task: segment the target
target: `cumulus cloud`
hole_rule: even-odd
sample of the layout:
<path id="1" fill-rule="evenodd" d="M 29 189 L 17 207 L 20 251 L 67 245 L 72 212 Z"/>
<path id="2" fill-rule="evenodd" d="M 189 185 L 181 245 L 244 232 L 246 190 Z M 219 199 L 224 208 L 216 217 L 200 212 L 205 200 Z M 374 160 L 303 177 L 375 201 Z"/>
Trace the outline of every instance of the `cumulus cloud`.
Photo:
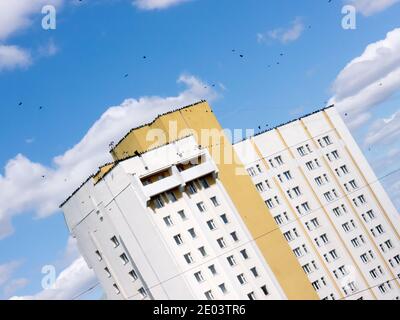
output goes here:
<path id="1" fill-rule="evenodd" d="M 17 278 L 19 279 L 14 279 L 12 280 L 5 286 L 3 291 L 5 296 L 8 297 L 12 295 L 17 291 L 20 289 L 24 288 L 29 282 L 29 280 L 25 278 Z"/>
<path id="2" fill-rule="evenodd" d="M 368 16 L 378 13 L 385 10 L 390 7 L 398 3 L 400 0 L 347 0 L 346 2 L 356 7 L 363 15 Z"/>
<path id="3" fill-rule="evenodd" d="M 400 27 L 389 32 L 384 39 L 368 45 L 362 54 L 358 57 L 352 60 L 339 74 L 333 84 L 333 91 L 334 95 L 328 103 L 335 104 L 341 113 L 348 113 L 348 126 L 355 128 L 366 123 L 371 117 L 370 111 L 394 95 L 400 88 Z"/>
<path id="4" fill-rule="evenodd" d="M 32 24 L 32 19 L 34 15 L 41 16 L 41 8 L 46 5 L 51 4 L 58 7 L 62 4 L 63 0 L 22 0 L 14 1 L 4 0 L 0 0 L 0 40 L 4 40 L 17 32 L 22 30 L 28 27 Z"/>
<path id="5" fill-rule="evenodd" d="M 31 56 L 29 52 L 17 46 L 9 45 L 11 46 L 5 45 L 0 45 L 0 71 L 7 70 L 11 70 L 20 67 L 24 68 L 30 65 L 32 61 Z"/>
<path id="6" fill-rule="evenodd" d="M 284 44 L 292 42 L 300 38 L 305 28 L 301 18 L 297 17 L 291 24 L 289 28 L 280 28 L 269 31 L 265 33 L 257 33 L 257 41 L 260 43 L 266 42 L 269 40 L 275 40 L 279 41 Z"/>
<path id="7" fill-rule="evenodd" d="M 34 17 L 42 17 L 41 8 L 46 5 L 51 4 L 58 8 L 63 2 L 63 0 L 53 0 L 50 2 L 47 0 L 20 0 L 16 1 L 0 0 L 0 72 L 4 70 L 12 70 L 16 68 L 25 68 L 32 64 L 32 58 L 28 50 L 19 47 L 14 45 L 5 44 L 4 41 L 27 27 L 31 26 Z M 55 46 L 51 47 L 47 47 L 47 55 L 51 55 L 55 54 Z"/>
<path id="8" fill-rule="evenodd" d="M 2 286 L 9 281 L 13 273 L 21 264 L 21 262 L 19 261 L 13 261 L 3 264 L 0 265 L 0 286 Z"/>
<path id="9" fill-rule="evenodd" d="M 400 138 L 400 109 L 388 118 L 380 119 L 375 121 L 371 126 L 366 137 L 365 142 L 367 144 L 373 144 L 378 143 L 389 144 L 396 141 Z"/>
<path id="10" fill-rule="evenodd" d="M 61 155 L 55 156 L 50 167 L 30 160 L 26 156 L 19 154 L 8 161 L 4 169 L 4 175 L 0 175 L 0 204 L 0 240 L 13 232 L 11 221 L 12 217 L 27 211 L 35 211 L 38 217 L 46 217 L 58 211 L 59 204 L 74 190 L 78 187 L 83 180 L 95 171 L 97 167 L 111 160 L 107 150 L 111 141 L 117 141 L 131 128 L 152 120 L 158 114 L 204 99 L 212 100 L 218 96 L 216 92 L 196 77 L 188 75 L 184 75 L 179 78 L 178 82 L 186 85 L 186 89 L 176 96 L 166 97 L 153 96 L 136 99 L 127 99 L 121 105 L 108 108 L 92 126 L 78 143 Z"/>
<path id="11" fill-rule="evenodd" d="M 166 9 L 172 6 L 175 6 L 191 0 L 136 0 L 132 2 L 136 7 L 142 10 L 155 10 Z"/>
<path id="12" fill-rule="evenodd" d="M 90 288 L 97 283 L 95 275 L 93 271 L 89 269 L 85 261 L 82 257 L 79 257 L 59 274 L 52 289 L 45 289 L 31 296 L 14 296 L 9 299 L 16 300 L 70 300 Z"/>

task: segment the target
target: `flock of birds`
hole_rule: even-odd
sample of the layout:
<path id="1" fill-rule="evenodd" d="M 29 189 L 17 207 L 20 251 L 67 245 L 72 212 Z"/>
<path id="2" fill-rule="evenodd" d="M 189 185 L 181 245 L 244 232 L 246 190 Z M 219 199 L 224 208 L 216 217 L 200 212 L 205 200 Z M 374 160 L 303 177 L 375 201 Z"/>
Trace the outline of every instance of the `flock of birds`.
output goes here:
<path id="1" fill-rule="evenodd" d="M 238 50 L 232 48 L 231 52 L 236 55 L 241 59 L 245 59 L 245 54 L 243 53 L 238 53 Z M 109 148 L 111 149 L 115 146 L 113 141 L 109 143 Z M 21 102 L 18 102 L 18 107 L 23 107 L 24 104 L 23 101 L 19 101 Z M 44 110 L 45 107 L 41 105 L 42 106 L 38 106 L 38 110 L 40 111 Z M 122 78 L 128 78 L 130 74 L 129 73 L 125 73 Z M 280 53 L 278 57 L 282 58 L 286 55 L 284 53 Z M 140 58 L 142 58 L 142 60 L 147 60 L 148 56 L 144 55 Z M 281 61 L 279 60 L 274 64 L 278 65 L 281 65 Z M 269 64 L 268 63 L 267 68 L 272 68 L 273 64 Z M 216 87 L 216 84 L 215 83 L 211 85 L 212 89 Z M 347 117 L 350 115 L 346 112 L 343 116 Z M 258 129 L 260 130 L 264 129 L 260 126 L 258 126 Z M 333 2 L 333 0 L 328 0 L 328 4 L 329 3 Z M 309 24 L 308 29 L 310 29 L 313 27 Z M 42 178 L 44 179 L 47 177 L 44 175 L 42 175 Z M 383 83 L 379 83 L 380 88 L 382 85 L 383 87 Z M 204 89 L 208 89 L 208 86 L 204 86 Z M 78 2 L 82 2 L 84 0 L 77 0 Z M 329 102 L 325 101 L 325 105 Z M 267 123 L 266 127 L 268 128 L 269 126 Z"/>

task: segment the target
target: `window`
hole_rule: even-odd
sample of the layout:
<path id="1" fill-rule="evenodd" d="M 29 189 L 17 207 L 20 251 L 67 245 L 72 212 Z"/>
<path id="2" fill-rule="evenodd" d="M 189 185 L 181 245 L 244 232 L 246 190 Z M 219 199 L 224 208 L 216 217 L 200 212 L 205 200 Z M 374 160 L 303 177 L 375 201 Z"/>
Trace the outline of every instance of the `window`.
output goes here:
<path id="1" fill-rule="evenodd" d="M 360 243 L 358 239 L 359 238 L 355 238 L 351 240 L 351 242 L 353 246 L 353 247 L 358 248 L 356 247 L 360 247 Z"/>
<path id="2" fill-rule="evenodd" d="M 114 248 L 117 248 L 120 244 L 116 236 L 114 236 L 109 240 L 111 240 L 114 246 Z"/>
<path id="3" fill-rule="evenodd" d="M 142 297 L 142 298 L 146 298 L 147 297 L 147 293 L 146 288 L 145 290 L 142 286 L 141 288 L 139 288 L 138 292 L 139 292 Z"/>
<path id="4" fill-rule="evenodd" d="M 342 213 L 339 207 L 337 207 L 333 209 L 333 211 L 336 217 L 337 216 L 338 217 L 342 215 Z"/>
<path id="5" fill-rule="evenodd" d="M 210 220 L 206 222 L 208 223 L 207 224 L 210 230 L 215 230 L 217 228 L 214 222 L 214 220 Z"/>
<path id="6" fill-rule="evenodd" d="M 266 294 L 266 296 L 269 295 L 269 293 L 267 289 L 266 285 L 263 285 L 261 288 L 261 289 L 265 296 Z"/>
<path id="7" fill-rule="evenodd" d="M 247 281 L 243 273 L 241 275 L 240 273 L 237 277 L 238 280 L 241 285 L 243 285 L 247 283 Z"/>
<path id="8" fill-rule="evenodd" d="M 337 150 L 336 150 L 332 152 L 332 154 L 336 160 L 339 159 L 340 159 L 340 158 L 339 154 Z"/>
<path id="9" fill-rule="evenodd" d="M 103 260 L 102 259 L 102 256 L 100 252 L 97 250 L 96 249 L 95 253 L 99 261 Z"/>
<path id="10" fill-rule="evenodd" d="M 363 263 L 365 263 L 365 264 L 369 262 L 370 261 L 368 255 L 366 254 L 362 254 L 360 257 Z"/>
<path id="11" fill-rule="evenodd" d="M 301 147 L 298 147 L 297 150 L 300 156 L 302 156 L 302 157 L 306 155 L 307 154 L 305 149 L 302 145 Z"/>
<path id="12" fill-rule="evenodd" d="M 223 294 L 226 294 L 227 292 L 226 285 L 223 283 L 219 285 L 218 286 Z"/>
<path id="13" fill-rule="evenodd" d="M 133 270 L 132 269 L 129 273 L 129 274 L 132 279 L 133 281 L 134 279 L 134 281 L 138 279 L 138 277 L 137 273 Z"/>
<path id="14" fill-rule="evenodd" d="M 198 204 L 197 202 L 197 208 L 198 208 L 200 212 L 205 212 L 206 210 L 206 208 L 203 202 L 199 202 Z"/>
<path id="15" fill-rule="evenodd" d="M 333 250 L 329 252 L 329 253 L 334 260 L 338 259 L 338 256 L 336 250 Z"/>
<path id="16" fill-rule="evenodd" d="M 205 280 L 201 272 L 202 271 L 197 271 L 199 272 L 194 273 L 194 276 L 196 280 L 200 283 L 204 281 Z"/>
<path id="17" fill-rule="evenodd" d="M 283 174 L 287 180 L 292 180 L 293 178 L 290 171 L 287 171 L 283 173 Z"/>
<path id="18" fill-rule="evenodd" d="M 111 274 L 108 268 L 109 267 L 105 267 L 104 269 L 106 273 L 108 278 L 112 277 L 111 276 Z"/>
<path id="19" fill-rule="evenodd" d="M 183 244 L 183 240 L 180 234 L 176 235 L 173 237 L 177 245 L 181 245 Z"/>
<path id="20" fill-rule="evenodd" d="M 194 261 L 192 256 L 191 253 L 188 253 L 184 255 L 184 258 L 188 264 L 192 264 Z"/>
<path id="21" fill-rule="evenodd" d="M 197 235 L 194 229 L 195 228 L 192 228 L 188 230 L 188 232 L 193 239 L 197 237 Z"/>
<path id="22" fill-rule="evenodd" d="M 208 189 L 210 187 L 208 182 L 206 178 L 201 178 L 199 179 L 200 183 L 204 189 Z"/>
<path id="23" fill-rule="evenodd" d="M 281 225 L 283 222 L 282 216 L 280 215 L 278 215 L 274 217 L 275 222 L 279 225 Z"/>
<path id="24" fill-rule="evenodd" d="M 129 261 L 129 260 L 126 254 L 124 253 L 120 255 L 120 259 L 121 259 L 124 265 L 126 265 Z"/>
<path id="25" fill-rule="evenodd" d="M 184 210 L 180 210 L 179 212 L 178 210 L 178 214 L 182 220 L 186 220 L 187 218 L 185 214 Z"/>
<path id="26" fill-rule="evenodd" d="M 313 271 L 312 270 L 309 264 L 308 263 L 302 266 L 303 271 L 307 274 L 309 274 Z"/>
<path id="27" fill-rule="evenodd" d="M 357 291 L 357 287 L 354 281 L 353 281 L 349 283 L 348 286 L 352 292 L 353 292 Z"/>
<path id="28" fill-rule="evenodd" d="M 159 195 L 155 197 L 154 200 L 154 204 L 156 208 L 160 209 L 160 208 L 164 207 L 164 201 L 161 195 Z"/>
<path id="29" fill-rule="evenodd" d="M 323 136 L 323 140 L 326 145 L 331 145 L 332 144 L 331 140 L 329 136 L 325 136 L 324 138 Z"/>
<path id="30" fill-rule="evenodd" d="M 356 184 L 355 180 L 350 180 L 352 181 L 349 181 L 350 186 L 354 189 L 358 188 L 357 183 Z"/>
<path id="31" fill-rule="evenodd" d="M 216 275 L 217 273 L 217 269 L 216 271 L 215 265 L 211 265 L 208 267 L 212 275 Z"/>
<path id="32" fill-rule="evenodd" d="M 343 173 L 344 174 L 348 174 L 349 172 L 349 171 L 346 165 L 341 166 L 340 168 Z"/>
<path id="33" fill-rule="evenodd" d="M 240 251 L 241 254 L 244 259 L 248 259 L 249 257 L 247 252 L 246 249 L 244 249 Z"/>
<path id="34" fill-rule="evenodd" d="M 342 266 L 338 268 L 339 272 L 344 276 L 348 274 L 348 273 L 345 266 Z"/>
<path id="35" fill-rule="evenodd" d="M 293 189 L 293 190 L 296 195 L 296 196 L 300 196 L 301 194 L 300 188 L 298 186 L 294 188 Z"/>
<path id="36" fill-rule="evenodd" d="M 291 231 L 287 231 L 289 232 L 286 232 L 283 234 L 285 238 L 288 242 L 293 241 L 294 239 L 291 233 Z"/>
<path id="37" fill-rule="evenodd" d="M 312 282 L 312 285 L 315 291 L 319 291 L 321 288 L 321 284 L 320 286 L 319 280 L 315 280 L 317 281 Z"/>
<path id="38" fill-rule="evenodd" d="M 300 248 L 299 247 L 294 249 L 293 248 L 293 253 L 294 253 L 296 257 L 301 257 L 303 254 Z"/>
<path id="39" fill-rule="evenodd" d="M 218 240 L 217 238 L 217 242 L 220 247 L 220 248 L 224 248 L 226 247 L 226 243 L 224 239 L 223 238 L 219 238 Z"/>
<path id="40" fill-rule="evenodd" d="M 220 217 L 224 224 L 228 224 L 229 222 L 229 221 L 226 214 L 222 214 Z"/>
<path id="41" fill-rule="evenodd" d="M 248 174 L 252 177 L 256 176 L 257 174 L 253 167 L 251 167 L 247 169 Z"/>
<path id="42" fill-rule="evenodd" d="M 329 192 L 324 193 L 324 195 L 325 199 L 329 202 L 333 201 L 333 198 L 331 192 L 327 191 Z"/>
<path id="43" fill-rule="evenodd" d="M 282 159 L 282 156 L 278 156 L 276 157 L 275 158 L 275 159 L 278 164 L 279 165 L 283 165 L 284 163 Z"/>
<path id="44" fill-rule="evenodd" d="M 227 256 L 227 260 L 230 266 L 235 266 L 237 264 L 235 259 L 233 255 L 232 255 L 228 257 Z"/>
<path id="45" fill-rule="evenodd" d="M 309 221 L 313 224 L 313 226 L 316 228 L 320 226 L 320 224 L 317 218 L 314 218 Z"/>
<path id="46" fill-rule="evenodd" d="M 113 286 L 114 289 L 116 294 L 118 294 L 116 295 L 120 294 L 120 291 L 117 285 L 117 284 L 114 283 Z"/>
<path id="47" fill-rule="evenodd" d="M 324 235 L 320 235 L 322 236 L 320 237 L 324 244 L 330 243 L 329 242 L 329 240 L 326 234 L 322 234 Z"/>
<path id="48" fill-rule="evenodd" d="M 173 220 L 172 222 L 171 216 L 167 216 L 163 218 L 164 222 L 165 222 L 166 226 L 171 227 L 173 224 Z"/>
<path id="49" fill-rule="evenodd" d="M 199 250 L 199 251 L 203 257 L 206 257 L 207 255 L 207 253 L 204 246 L 201 247 L 197 249 Z"/>
<path id="50" fill-rule="evenodd" d="M 168 198 L 170 202 L 176 202 L 177 200 L 177 199 L 173 191 L 170 191 L 166 192 Z"/>
<path id="51" fill-rule="evenodd" d="M 210 199 L 212 203 L 213 203 L 214 207 L 218 207 L 220 204 L 215 196 L 211 198 Z"/>
<path id="52" fill-rule="evenodd" d="M 250 301 L 251 300 L 256 300 L 256 296 L 254 292 L 251 292 L 248 294 L 247 295 Z"/>
<path id="53" fill-rule="evenodd" d="M 374 220 L 376 216 L 375 215 L 373 211 L 374 210 L 370 210 L 366 212 L 367 216 L 372 220 L 373 218 Z"/>
<path id="54" fill-rule="evenodd" d="M 306 163 L 306 167 L 307 167 L 309 171 L 311 171 L 315 169 L 315 167 L 312 161 L 310 161 Z"/>
<path id="55" fill-rule="evenodd" d="M 207 300 L 214 300 L 214 297 L 211 290 L 208 291 L 204 293 Z"/>
<path id="56" fill-rule="evenodd" d="M 369 271 L 370 274 L 373 279 L 375 279 L 379 277 L 379 275 L 377 271 L 375 270 L 377 269 L 371 269 L 373 270 Z"/>
<path id="57" fill-rule="evenodd" d="M 259 277 L 259 275 L 256 267 L 251 268 L 250 270 L 255 278 Z"/>
<path id="58" fill-rule="evenodd" d="M 273 203 L 272 199 L 267 199 L 265 202 L 268 208 L 272 209 L 274 207 L 274 203 Z"/>
<path id="59" fill-rule="evenodd" d="M 393 244 L 392 244 L 391 240 L 388 240 L 384 242 L 385 244 L 389 250 L 393 248 Z"/>
<path id="60" fill-rule="evenodd" d="M 378 225 L 377 227 L 376 225 L 376 229 L 378 232 L 378 234 L 383 234 L 384 233 L 384 229 L 383 229 L 382 225 Z"/>
<path id="61" fill-rule="evenodd" d="M 306 202 L 301 205 L 305 212 L 309 212 L 311 210 L 309 205 L 308 202 Z"/>
<path id="62" fill-rule="evenodd" d="M 348 222 L 347 222 L 343 224 L 342 223 L 342 228 L 343 228 L 345 232 L 347 232 L 351 231 L 351 230 L 350 226 Z"/>
<path id="63" fill-rule="evenodd" d="M 264 186 L 262 182 L 257 184 L 256 183 L 256 187 L 259 192 L 264 192 L 265 188 L 264 190 Z"/>
<path id="64" fill-rule="evenodd" d="M 381 293 L 384 294 L 388 291 L 387 286 L 386 288 L 385 284 L 383 284 L 378 287 Z"/>
<path id="65" fill-rule="evenodd" d="M 314 179 L 317 185 L 320 186 L 324 184 L 323 181 L 322 177 L 320 176 Z"/>
<path id="66" fill-rule="evenodd" d="M 197 189 L 194 183 L 193 182 L 189 182 L 187 185 L 187 190 L 188 188 L 189 194 L 191 194 L 192 195 L 197 193 Z"/>
<path id="67" fill-rule="evenodd" d="M 236 232 L 234 232 L 230 233 L 231 236 L 234 242 L 240 241 L 239 240 L 239 239 Z"/>

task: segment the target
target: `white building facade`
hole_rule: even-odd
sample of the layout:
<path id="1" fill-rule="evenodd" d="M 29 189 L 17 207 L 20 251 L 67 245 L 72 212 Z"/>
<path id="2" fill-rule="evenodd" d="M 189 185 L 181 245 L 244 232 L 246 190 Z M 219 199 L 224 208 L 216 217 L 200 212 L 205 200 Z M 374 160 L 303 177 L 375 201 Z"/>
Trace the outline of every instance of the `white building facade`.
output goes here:
<path id="1" fill-rule="evenodd" d="M 284 293 L 251 237 L 218 177 L 218 169 L 207 151 L 199 149 L 193 137 L 187 137 L 175 142 L 119 162 L 99 181 L 91 178 L 62 205 L 68 227 L 71 233 L 77 240 L 80 251 L 88 264 L 95 272 L 106 294 L 108 299 L 193 299 L 198 300 L 211 299 L 287 299 Z"/>
<path id="2" fill-rule="evenodd" d="M 313 286 L 321 299 L 400 299 L 400 264 L 399 215 L 340 116 L 333 106 L 255 136 L 234 145 L 235 150 L 244 164 L 256 187 L 277 223 L 277 227 L 283 234 Z"/>

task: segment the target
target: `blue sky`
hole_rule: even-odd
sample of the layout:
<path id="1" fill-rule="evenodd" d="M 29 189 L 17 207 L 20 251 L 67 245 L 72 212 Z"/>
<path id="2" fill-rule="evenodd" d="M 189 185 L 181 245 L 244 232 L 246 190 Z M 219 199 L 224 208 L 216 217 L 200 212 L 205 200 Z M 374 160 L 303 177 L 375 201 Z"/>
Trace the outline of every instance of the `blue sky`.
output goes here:
<path id="1" fill-rule="evenodd" d="M 399 76 L 400 62 L 399 25 L 400 7 L 395 0 L 338 0 L 333 2 L 312 0 L 234 0 L 166 0 L 163 8 L 151 8 L 163 2 L 159 0 L 141 0 L 142 7 L 130 0 L 84 1 L 48 0 L 22 1 L 23 5 L 16 9 L 11 1 L 0 0 L 0 8 L 6 9 L 0 17 L 0 117 L 3 121 L 0 131 L 0 201 L 3 207 L 0 212 L 0 297 L 25 296 L 70 298 L 96 281 L 89 275 L 75 286 L 65 289 L 59 284 L 60 295 L 43 294 L 41 284 L 43 265 L 55 265 L 58 276 L 75 276 L 71 269 L 79 256 L 69 237 L 62 215 L 54 205 L 82 182 L 105 158 L 97 159 L 81 166 L 87 149 L 107 157 L 107 139 L 122 137 L 127 129 L 149 119 L 160 111 L 201 98 L 209 99 L 223 126 L 229 128 L 255 128 L 259 125 L 276 125 L 324 106 L 326 101 L 336 102 L 341 111 L 349 114 L 348 122 L 357 140 L 380 177 L 396 168 L 400 154 L 400 138 Z M 57 6 L 57 29 L 43 31 L 41 8 L 50 2 Z M 342 29 L 342 6 L 349 3 L 357 7 L 357 26 L 355 30 Z M 383 181 L 394 201 L 400 208 L 400 174 Z M 123 123 L 115 115 L 116 110 L 124 111 Z M 102 293 L 98 290 L 85 298 L 98 298 Z M 367 50 L 367 45 L 378 43 Z"/>

